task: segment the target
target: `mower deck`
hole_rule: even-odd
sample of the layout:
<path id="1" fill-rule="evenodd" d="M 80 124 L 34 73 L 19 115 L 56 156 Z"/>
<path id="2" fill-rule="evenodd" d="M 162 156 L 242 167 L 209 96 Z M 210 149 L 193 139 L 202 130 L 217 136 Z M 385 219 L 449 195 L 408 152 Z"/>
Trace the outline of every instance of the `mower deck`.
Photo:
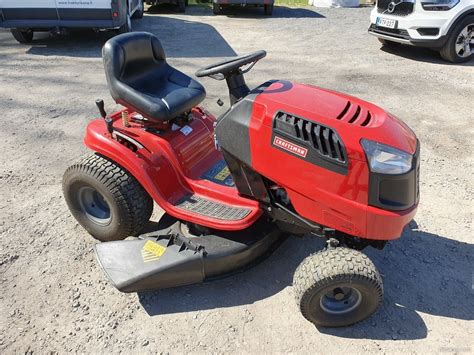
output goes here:
<path id="1" fill-rule="evenodd" d="M 190 233 L 185 225 L 178 221 L 167 228 L 142 235 L 136 240 L 113 241 L 96 245 L 95 249 L 97 258 L 102 268 L 113 285 L 122 292 L 136 292 L 155 289 L 161 289 L 202 282 L 215 278 L 229 275 L 253 265 L 272 252 L 283 240 L 285 236 L 281 231 L 262 219 L 248 229 L 238 232 L 231 232 L 213 231 L 206 235 L 198 236 Z"/>

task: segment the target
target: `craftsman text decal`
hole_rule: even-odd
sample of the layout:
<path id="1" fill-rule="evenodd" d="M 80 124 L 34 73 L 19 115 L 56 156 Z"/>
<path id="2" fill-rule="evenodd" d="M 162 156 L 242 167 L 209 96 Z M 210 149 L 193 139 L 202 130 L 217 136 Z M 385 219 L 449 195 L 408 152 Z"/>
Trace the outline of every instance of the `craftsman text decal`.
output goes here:
<path id="1" fill-rule="evenodd" d="M 277 136 L 274 137 L 273 145 L 274 145 L 294 154 L 295 154 L 304 158 L 306 157 L 308 150 L 308 149 L 301 147 Z"/>

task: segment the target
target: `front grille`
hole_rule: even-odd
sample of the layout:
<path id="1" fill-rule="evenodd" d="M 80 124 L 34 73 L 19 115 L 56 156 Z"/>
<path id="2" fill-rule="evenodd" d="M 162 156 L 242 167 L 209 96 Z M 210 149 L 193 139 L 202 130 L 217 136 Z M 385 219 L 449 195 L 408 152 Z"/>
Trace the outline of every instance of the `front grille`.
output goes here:
<path id="1" fill-rule="evenodd" d="M 414 1 L 392 0 L 377 0 L 377 7 L 378 13 L 399 16 L 406 16 L 412 13 L 414 9 Z"/>
<path id="2" fill-rule="evenodd" d="M 343 163 L 347 163 L 347 155 L 345 149 L 339 136 L 333 129 L 297 116 L 282 112 L 278 112 L 275 117 L 274 124 L 275 129 L 288 135 L 297 140 L 310 144 L 319 154 L 327 159 Z"/>
<path id="3" fill-rule="evenodd" d="M 392 29 L 379 26 L 372 24 L 371 23 L 369 30 L 370 31 L 374 33 L 376 33 L 390 36 L 402 39 L 409 40 L 411 39 L 409 35 L 407 30 L 397 29 Z"/>

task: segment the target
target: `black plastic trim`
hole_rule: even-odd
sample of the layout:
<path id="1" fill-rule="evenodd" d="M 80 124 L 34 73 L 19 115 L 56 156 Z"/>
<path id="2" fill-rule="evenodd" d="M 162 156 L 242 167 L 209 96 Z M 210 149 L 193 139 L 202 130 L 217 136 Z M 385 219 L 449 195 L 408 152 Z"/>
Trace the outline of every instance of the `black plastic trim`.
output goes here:
<path id="1" fill-rule="evenodd" d="M 230 153 L 223 149 L 222 152 L 237 189 L 241 195 L 247 196 L 264 203 L 270 203 L 270 198 L 267 192 L 267 188 L 263 180 L 262 176 Z"/>
<path id="2" fill-rule="evenodd" d="M 272 80 L 266 82 L 249 92 L 249 94 L 230 107 L 223 115 L 219 117 L 215 128 L 215 132 L 219 146 L 229 152 L 239 160 L 250 166 L 252 165 L 251 160 L 251 151 L 249 131 L 254 102 L 257 96 L 276 81 Z"/>
<path id="3" fill-rule="evenodd" d="M 406 173 L 395 175 L 369 172 L 369 205 L 383 209 L 395 211 L 406 210 L 417 204 L 419 200 L 419 184 L 420 162 L 420 144 L 417 140 L 417 147 L 413 157 L 411 170 Z"/>

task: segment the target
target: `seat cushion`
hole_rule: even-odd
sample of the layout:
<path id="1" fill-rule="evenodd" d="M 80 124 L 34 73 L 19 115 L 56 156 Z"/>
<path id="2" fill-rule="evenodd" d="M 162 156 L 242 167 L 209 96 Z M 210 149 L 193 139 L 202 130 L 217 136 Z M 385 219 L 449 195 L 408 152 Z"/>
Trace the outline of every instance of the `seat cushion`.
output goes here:
<path id="1" fill-rule="evenodd" d="M 151 121 L 168 121 L 190 110 L 205 98 L 205 91 L 201 84 L 179 71 L 170 66 L 166 61 L 166 57 L 159 41 L 153 34 L 142 32 L 134 32 L 114 37 L 105 44 L 103 51 L 103 57 L 107 80 L 112 96 L 117 102 L 140 113 Z"/>

